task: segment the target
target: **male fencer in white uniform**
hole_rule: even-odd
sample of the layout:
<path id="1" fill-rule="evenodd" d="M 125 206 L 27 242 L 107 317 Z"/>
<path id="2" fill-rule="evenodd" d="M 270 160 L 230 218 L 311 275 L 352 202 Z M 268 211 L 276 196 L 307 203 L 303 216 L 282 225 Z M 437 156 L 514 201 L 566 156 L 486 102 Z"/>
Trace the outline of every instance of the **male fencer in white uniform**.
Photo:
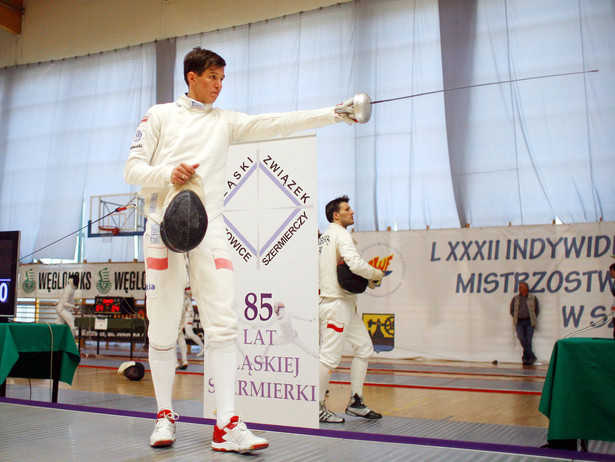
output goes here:
<path id="1" fill-rule="evenodd" d="M 181 360 L 181 365 L 178 365 L 178 369 L 185 369 L 188 367 L 187 352 L 187 346 L 186 339 L 190 339 L 202 349 L 196 356 L 204 356 L 204 344 L 200 337 L 193 331 L 194 317 L 195 315 L 192 300 L 192 295 L 191 288 L 187 286 L 184 292 L 184 299 L 182 316 L 178 333 L 178 346 L 180 350 Z"/>
<path id="2" fill-rule="evenodd" d="M 326 231 L 319 237 L 319 312 L 321 341 L 319 363 L 319 393 L 320 409 L 319 418 L 320 422 L 343 423 L 345 419 L 326 409 L 325 396 L 329 383 L 331 372 L 340 364 L 345 341 L 350 343 L 354 351 L 354 355 L 351 365 L 351 397 L 345 414 L 371 419 L 380 419 L 382 415 L 370 410 L 363 402 L 363 388 L 368 366 L 368 360 L 374 351 L 372 342 L 364 323 L 357 312 L 357 295 L 344 290 L 339 283 L 337 269 L 339 264 L 346 263 L 351 272 L 368 280 L 370 289 L 384 277 L 384 273 L 379 269 L 373 267 L 363 260 L 357 251 L 352 236 L 346 228 L 354 223 L 354 212 L 349 205 L 347 196 L 343 196 L 330 201 L 325 208 L 326 217 L 330 224 Z"/>
<path id="3" fill-rule="evenodd" d="M 77 338 L 78 332 L 74 320 L 74 314 L 78 308 L 75 305 L 75 292 L 79 284 L 79 275 L 75 274 L 70 276 L 65 287 L 64 288 L 56 305 L 57 316 L 56 323 L 59 324 L 66 324 L 70 327 L 73 337 Z"/>
<path id="4" fill-rule="evenodd" d="M 225 188 L 227 152 L 230 144 L 284 136 L 301 130 L 314 129 L 343 121 L 349 124 L 356 122 L 353 111 L 353 98 L 340 105 L 321 109 L 270 114 L 252 115 L 214 108 L 213 104 L 220 94 L 226 64 L 223 58 L 213 52 L 196 47 L 184 57 L 184 79 L 188 86 L 188 94 L 183 94 L 173 103 L 155 105 L 146 113 L 137 129 L 124 170 L 125 182 L 141 186 L 148 218 L 143 241 L 146 264 L 146 288 L 149 325 L 149 360 L 158 408 L 158 416 L 155 429 L 150 438 L 150 445 L 156 447 L 169 446 L 175 442 L 175 421 L 178 417 L 172 410 L 172 391 L 176 361 L 177 330 L 181 318 L 186 262 L 193 292 L 208 340 L 209 357 L 207 361 L 213 376 L 217 412 L 212 443 L 213 450 L 243 452 L 268 447 L 268 441 L 251 433 L 239 418 L 235 408 L 235 388 L 238 351 L 235 342 L 238 330 L 233 270 L 222 213 Z M 162 243 L 158 218 L 162 216 L 165 197 L 174 185 L 184 185 L 193 176 L 202 181 L 202 195 L 209 221 L 205 236 L 198 246 L 184 254 L 172 252 Z"/>

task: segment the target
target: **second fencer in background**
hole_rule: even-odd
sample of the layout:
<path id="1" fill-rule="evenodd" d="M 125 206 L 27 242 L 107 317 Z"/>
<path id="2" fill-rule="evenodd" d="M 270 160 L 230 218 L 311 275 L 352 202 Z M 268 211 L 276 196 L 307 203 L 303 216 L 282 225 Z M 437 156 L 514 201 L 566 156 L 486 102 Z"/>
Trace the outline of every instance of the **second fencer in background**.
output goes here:
<path id="1" fill-rule="evenodd" d="M 75 304 L 75 292 L 79 285 L 80 278 L 78 274 L 74 274 L 69 277 L 67 285 L 64 288 L 56 305 L 57 316 L 56 323 L 59 324 L 67 324 L 70 328 L 74 338 L 76 338 L 78 334 L 77 328 L 75 326 L 75 314 L 78 310 Z"/>
<path id="2" fill-rule="evenodd" d="M 330 224 L 326 231 L 319 237 L 319 290 L 320 294 L 319 307 L 321 346 L 319 360 L 320 409 L 319 418 L 320 422 L 339 423 L 345 422 L 343 418 L 328 410 L 325 404 L 325 396 L 331 373 L 340 363 L 345 342 L 349 342 L 355 352 L 351 365 L 351 397 L 345 414 L 370 419 L 380 419 L 382 415 L 369 409 L 365 404 L 363 398 L 363 388 L 368 366 L 368 360 L 374 352 L 372 341 L 365 325 L 357 312 L 357 295 L 342 288 L 339 283 L 337 269 L 339 264 L 346 263 L 351 272 L 369 281 L 369 287 L 373 289 L 376 283 L 384 277 L 384 272 L 369 265 L 357 252 L 353 239 L 347 227 L 354 224 L 354 212 L 349 205 L 347 195 L 331 200 L 325 207 L 325 214 Z"/>
<path id="3" fill-rule="evenodd" d="M 178 369 L 185 369 L 188 367 L 187 352 L 187 346 L 186 339 L 192 340 L 197 345 L 201 348 L 201 349 L 197 355 L 198 358 L 204 356 L 204 344 L 200 337 L 193 331 L 195 314 L 192 299 L 192 295 L 191 288 L 187 286 L 184 293 L 184 302 L 182 316 L 178 333 L 178 345 L 180 350 L 181 360 L 181 364 L 178 364 Z"/>

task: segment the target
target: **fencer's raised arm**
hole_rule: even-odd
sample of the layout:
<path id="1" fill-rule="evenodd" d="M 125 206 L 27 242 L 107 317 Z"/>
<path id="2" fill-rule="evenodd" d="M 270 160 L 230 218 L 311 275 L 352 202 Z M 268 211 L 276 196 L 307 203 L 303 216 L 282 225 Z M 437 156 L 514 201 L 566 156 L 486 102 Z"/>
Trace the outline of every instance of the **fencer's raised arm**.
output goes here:
<path id="1" fill-rule="evenodd" d="M 316 129 L 341 122 L 343 118 L 335 111 L 335 107 L 328 107 L 320 109 L 293 111 L 292 112 L 252 115 L 230 111 L 226 111 L 228 115 L 231 143 L 254 141 L 281 136 L 285 137 L 300 131 Z"/>
<path id="2" fill-rule="evenodd" d="M 319 109 L 281 113 L 251 115 L 218 108 L 192 99 L 183 94 L 173 103 L 159 104 L 151 107 L 138 126 L 124 168 L 124 179 L 127 183 L 140 186 L 144 197 L 162 195 L 177 181 L 172 179 L 174 169 L 183 163 L 192 166 L 199 164 L 196 173 L 203 181 L 203 193 L 209 217 L 217 216 L 223 209 L 224 195 L 226 184 L 226 163 L 229 146 L 234 143 L 256 141 L 289 135 L 304 130 L 312 130 L 341 122 L 342 118 L 335 110 L 334 106 Z"/>
<path id="3" fill-rule="evenodd" d="M 140 123 L 136 131 L 124 169 L 124 178 L 127 183 L 150 187 L 169 187 L 173 169 L 182 163 L 193 165 L 197 163 L 206 166 L 205 170 L 211 170 L 225 159 L 227 146 L 233 143 L 254 141 L 289 135 L 300 131 L 315 129 L 338 123 L 344 120 L 343 116 L 335 111 L 335 106 L 318 109 L 266 114 L 251 115 L 233 111 L 213 108 L 211 104 L 202 104 L 182 94 L 175 103 L 160 104 L 151 107 Z M 213 159 L 216 154 L 219 158 Z"/>

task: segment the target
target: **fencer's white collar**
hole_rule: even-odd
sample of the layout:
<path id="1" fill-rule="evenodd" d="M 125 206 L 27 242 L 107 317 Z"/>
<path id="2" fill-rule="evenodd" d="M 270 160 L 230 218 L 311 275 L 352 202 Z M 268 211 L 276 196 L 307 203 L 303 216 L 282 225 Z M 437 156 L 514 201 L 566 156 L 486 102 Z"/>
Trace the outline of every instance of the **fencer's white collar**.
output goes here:
<path id="1" fill-rule="evenodd" d="M 177 104 L 186 108 L 190 110 L 201 112 L 208 112 L 212 110 L 213 104 L 205 104 L 190 98 L 185 94 L 181 94 L 177 101 Z"/>

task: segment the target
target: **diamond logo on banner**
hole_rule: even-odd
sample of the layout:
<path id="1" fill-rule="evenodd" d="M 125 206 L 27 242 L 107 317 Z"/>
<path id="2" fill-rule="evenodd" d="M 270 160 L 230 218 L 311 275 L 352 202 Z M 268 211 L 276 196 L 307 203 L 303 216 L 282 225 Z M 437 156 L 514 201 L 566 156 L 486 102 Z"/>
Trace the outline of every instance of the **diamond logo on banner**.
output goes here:
<path id="1" fill-rule="evenodd" d="M 299 213 L 302 208 L 310 207 L 303 204 L 280 182 L 276 176 L 267 166 L 257 159 L 241 180 L 225 198 L 224 221 L 229 228 L 257 258 L 266 252 Z M 233 208 L 233 203 L 242 205 L 238 208 Z"/>

